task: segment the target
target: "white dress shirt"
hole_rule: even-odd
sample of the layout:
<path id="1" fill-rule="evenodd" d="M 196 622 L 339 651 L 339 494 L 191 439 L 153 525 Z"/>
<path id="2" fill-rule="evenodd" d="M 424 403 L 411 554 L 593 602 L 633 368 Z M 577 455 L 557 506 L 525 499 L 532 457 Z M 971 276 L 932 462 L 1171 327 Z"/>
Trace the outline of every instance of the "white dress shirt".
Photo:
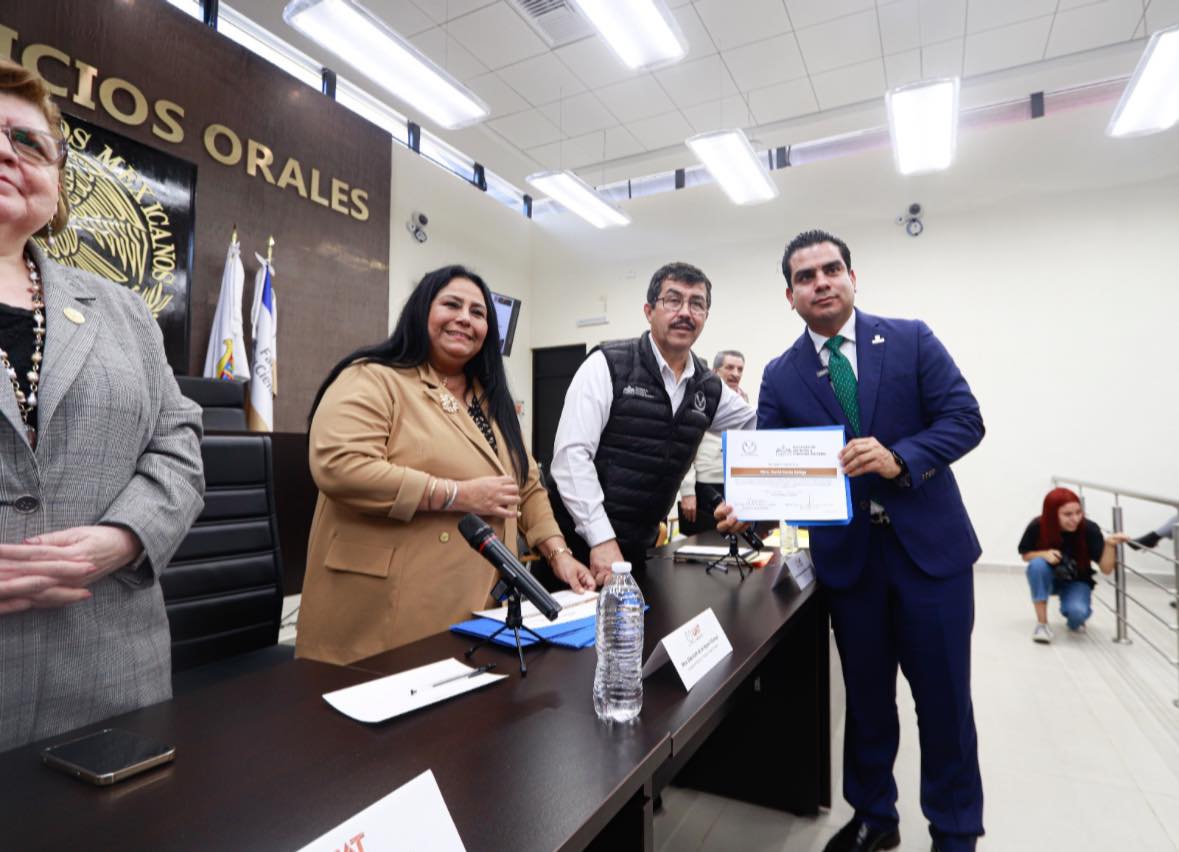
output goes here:
<path id="1" fill-rule="evenodd" d="M 594 463 L 602 433 L 609 419 L 613 400 L 613 387 L 605 355 L 600 350 L 591 354 L 578 369 L 568 389 L 554 443 L 554 453 L 550 473 L 574 522 L 577 533 L 592 547 L 616 537 L 604 508 L 604 496 Z M 756 410 L 722 382 L 722 393 L 709 431 L 720 432 L 730 429 L 756 428 Z M 648 338 L 674 413 L 682 402 L 688 381 L 695 373 L 694 360 L 690 357 L 678 380 L 653 340 Z"/>

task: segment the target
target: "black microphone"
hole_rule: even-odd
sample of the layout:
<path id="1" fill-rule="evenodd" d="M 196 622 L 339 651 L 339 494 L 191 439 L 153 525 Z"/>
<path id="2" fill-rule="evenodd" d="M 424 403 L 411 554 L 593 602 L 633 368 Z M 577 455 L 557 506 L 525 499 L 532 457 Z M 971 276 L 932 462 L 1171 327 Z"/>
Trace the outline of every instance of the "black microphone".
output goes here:
<path id="1" fill-rule="evenodd" d="M 723 496 L 716 488 L 702 483 L 700 486 L 704 491 L 708 503 L 707 510 L 710 515 L 715 513 L 716 508 L 723 504 Z M 738 534 L 755 550 L 760 551 L 766 548 L 764 543 L 751 526 Z"/>
<path id="2" fill-rule="evenodd" d="M 496 536 L 492 528 L 475 514 L 469 513 L 460 520 L 457 528 L 469 545 L 492 564 L 507 582 L 519 591 L 550 621 L 554 620 L 562 607 L 523 566 L 514 555 Z"/>

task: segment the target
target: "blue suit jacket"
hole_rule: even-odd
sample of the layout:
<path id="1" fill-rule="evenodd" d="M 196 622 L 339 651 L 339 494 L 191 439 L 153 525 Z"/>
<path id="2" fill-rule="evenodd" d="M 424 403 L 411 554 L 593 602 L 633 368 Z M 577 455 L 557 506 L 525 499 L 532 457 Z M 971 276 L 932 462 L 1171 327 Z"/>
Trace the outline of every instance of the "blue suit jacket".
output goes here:
<path id="1" fill-rule="evenodd" d="M 810 531 L 811 550 L 819 577 L 829 586 L 842 589 L 854 584 L 867 562 L 869 550 L 869 500 L 883 505 L 908 555 L 926 574 L 943 577 L 971 568 L 981 551 L 949 465 L 980 443 L 985 431 L 977 402 L 948 352 L 923 322 L 876 317 L 856 311 L 856 349 L 858 365 L 858 393 L 862 436 L 873 436 L 905 461 L 913 483 L 906 488 L 873 473 L 851 479 L 854 518 L 849 526 L 813 527 Z M 809 335 L 804 331 L 794 345 L 765 368 L 759 397 L 758 428 L 763 429 L 843 424 L 851 438 L 850 427 L 826 375 L 818 376 L 823 367 Z"/>

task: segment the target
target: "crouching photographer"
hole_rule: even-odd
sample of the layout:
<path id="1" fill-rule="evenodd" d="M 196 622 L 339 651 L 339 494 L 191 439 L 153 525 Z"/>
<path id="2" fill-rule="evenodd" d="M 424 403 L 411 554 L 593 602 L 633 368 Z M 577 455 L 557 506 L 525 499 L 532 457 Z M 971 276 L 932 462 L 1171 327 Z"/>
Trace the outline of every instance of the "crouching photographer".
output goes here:
<path id="1" fill-rule="evenodd" d="M 1027 576 L 1037 620 L 1031 639 L 1039 643 L 1051 642 L 1053 634 L 1047 622 L 1048 599 L 1053 593 L 1060 597 L 1061 613 L 1072 631 L 1082 630 L 1091 613 L 1091 593 L 1095 585 L 1093 563 L 1105 574 L 1112 573 L 1116 562 L 1116 545 L 1130 540 L 1125 533 L 1116 533 L 1105 539 L 1097 524 L 1085 518 L 1079 497 L 1067 488 L 1055 488 L 1045 496 L 1041 515 L 1030 522 L 1017 547 L 1027 566 Z"/>

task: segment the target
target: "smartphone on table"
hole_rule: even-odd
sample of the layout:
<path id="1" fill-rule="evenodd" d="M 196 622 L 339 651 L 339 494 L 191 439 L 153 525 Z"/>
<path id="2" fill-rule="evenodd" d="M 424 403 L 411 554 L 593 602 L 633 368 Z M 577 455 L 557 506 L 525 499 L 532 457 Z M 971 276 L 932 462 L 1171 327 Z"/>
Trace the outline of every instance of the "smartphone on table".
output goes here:
<path id="1" fill-rule="evenodd" d="M 174 758 L 176 748 L 128 731 L 108 728 L 44 749 L 41 753 L 43 763 L 77 778 L 99 786 L 107 786 L 153 768 L 171 762 Z"/>

